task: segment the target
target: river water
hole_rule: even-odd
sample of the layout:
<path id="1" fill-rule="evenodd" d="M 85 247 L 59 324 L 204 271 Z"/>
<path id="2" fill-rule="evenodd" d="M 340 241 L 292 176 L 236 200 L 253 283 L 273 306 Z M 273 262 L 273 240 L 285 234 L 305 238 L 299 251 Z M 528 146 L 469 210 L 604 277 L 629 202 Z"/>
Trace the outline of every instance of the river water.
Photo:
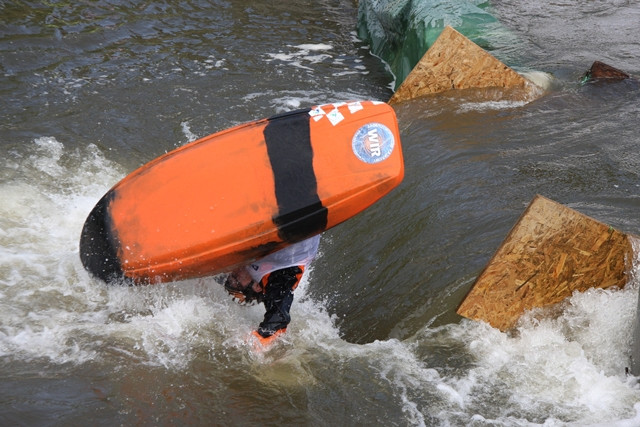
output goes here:
<path id="1" fill-rule="evenodd" d="M 640 426 L 640 388 L 637 377 L 627 376 L 638 289 L 635 280 L 622 290 L 595 290 L 576 295 L 550 312 L 525 316 L 514 331 L 504 333 L 454 314 L 458 304 L 535 194 L 543 195 L 626 232 L 640 235 L 639 85 L 633 81 L 580 85 L 580 77 L 596 59 L 638 76 L 640 3 L 631 1 L 493 2 L 490 10 L 510 33 L 509 44 L 492 46 L 492 52 L 518 70 L 542 73 L 549 85 L 543 96 L 529 102 L 513 101 L 494 91 L 471 91 L 416 100 L 396 106 L 406 163 L 406 178 L 399 188 L 366 212 L 324 234 L 317 260 L 297 292 L 288 334 L 268 352 L 256 353 L 244 340 L 262 317 L 262 308 L 237 306 L 211 278 L 147 287 L 109 287 L 89 277 L 78 260 L 78 241 L 82 224 L 95 203 L 116 182 L 138 166 L 189 141 L 239 123 L 321 103 L 358 99 L 388 100 L 393 78 L 355 35 L 356 3 L 337 0 L 285 2 L 247 1 L 98 1 L 86 2 L 0 2 L 0 425 L 365 425 Z"/>

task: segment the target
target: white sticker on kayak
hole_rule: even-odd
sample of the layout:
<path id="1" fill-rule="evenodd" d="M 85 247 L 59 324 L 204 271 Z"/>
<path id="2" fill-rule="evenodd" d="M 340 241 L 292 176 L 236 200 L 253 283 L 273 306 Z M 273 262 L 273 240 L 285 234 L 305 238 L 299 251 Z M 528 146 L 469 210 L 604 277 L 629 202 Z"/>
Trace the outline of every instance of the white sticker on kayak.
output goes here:
<path id="1" fill-rule="evenodd" d="M 349 113 L 353 114 L 364 109 L 364 107 L 360 101 L 355 101 L 351 102 L 341 102 L 314 107 L 309 111 L 309 115 L 317 122 L 326 116 L 334 126 L 341 122 L 345 117 L 340 111 L 340 109 L 344 110 L 345 105 L 348 109 Z M 325 111 L 331 109 L 328 113 Z M 374 101 L 373 103 L 377 105 Z"/>
<path id="2" fill-rule="evenodd" d="M 344 120 L 344 116 L 340 113 L 338 109 L 336 108 L 327 114 L 327 116 L 333 126 L 337 125 L 339 123 L 343 120 Z"/>
<path id="3" fill-rule="evenodd" d="M 395 143 L 394 136 L 390 129 L 381 123 L 373 122 L 365 125 L 359 128 L 354 135 L 352 139 L 352 149 L 357 158 L 366 163 L 373 164 L 383 161 L 388 158 L 393 151 Z"/>
<path id="4" fill-rule="evenodd" d="M 320 107 L 319 106 L 314 108 L 309 111 L 309 115 L 317 122 L 319 120 L 326 114 L 324 110 Z"/>
<path id="5" fill-rule="evenodd" d="M 347 104 L 350 112 L 352 114 L 363 109 L 364 108 L 360 102 L 351 102 Z"/>

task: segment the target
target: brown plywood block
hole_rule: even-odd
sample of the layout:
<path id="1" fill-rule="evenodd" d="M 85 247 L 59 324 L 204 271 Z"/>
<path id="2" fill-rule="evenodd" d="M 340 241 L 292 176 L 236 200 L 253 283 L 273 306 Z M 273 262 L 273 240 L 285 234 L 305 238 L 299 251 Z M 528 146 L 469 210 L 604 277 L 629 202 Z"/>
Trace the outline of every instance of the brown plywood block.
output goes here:
<path id="1" fill-rule="evenodd" d="M 576 291 L 584 291 L 590 288 L 624 287 L 632 267 L 633 251 L 629 236 L 560 204 L 538 195 L 532 201 L 478 278 L 456 312 L 470 319 L 485 321 L 494 327 L 504 331 L 512 328 L 523 313 L 529 309 L 551 305 L 562 301 Z"/>
<path id="2" fill-rule="evenodd" d="M 586 79 L 604 79 L 621 80 L 628 79 L 630 76 L 626 73 L 607 64 L 603 63 L 599 61 L 595 61 L 585 75 Z"/>
<path id="3" fill-rule="evenodd" d="M 467 38 L 451 27 L 447 26 L 396 91 L 388 103 L 399 102 L 419 97 L 424 95 L 442 92 L 453 89 L 482 88 L 494 87 L 507 88 L 524 88 L 528 85 L 535 85 L 501 62 Z"/>

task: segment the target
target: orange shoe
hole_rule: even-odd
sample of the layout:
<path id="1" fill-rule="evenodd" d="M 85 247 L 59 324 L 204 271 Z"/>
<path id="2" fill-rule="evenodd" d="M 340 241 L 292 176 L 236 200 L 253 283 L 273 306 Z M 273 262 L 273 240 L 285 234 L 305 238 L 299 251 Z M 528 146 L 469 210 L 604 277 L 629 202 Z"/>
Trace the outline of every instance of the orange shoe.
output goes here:
<path id="1" fill-rule="evenodd" d="M 264 337 L 259 334 L 258 331 L 253 330 L 252 334 L 257 340 L 253 339 L 253 345 L 255 350 L 265 350 L 271 346 L 277 337 L 285 333 L 287 328 L 284 328 L 277 331 L 268 337 Z"/>

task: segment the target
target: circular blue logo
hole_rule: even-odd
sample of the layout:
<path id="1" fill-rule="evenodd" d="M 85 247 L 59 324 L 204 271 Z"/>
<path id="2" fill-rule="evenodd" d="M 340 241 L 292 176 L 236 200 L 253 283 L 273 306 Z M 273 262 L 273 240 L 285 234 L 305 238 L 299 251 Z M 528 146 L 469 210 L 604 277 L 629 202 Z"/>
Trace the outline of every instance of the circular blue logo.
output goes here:
<path id="1" fill-rule="evenodd" d="M 352 139 L 352 149 L 355 155 L 362 161 L 366 163 L 373 164 L 380 162 L 388 158 L 393 151 L 395 143 L 393 134 L 389 128 L 380 123 L 372 122 L 360 127 L 354 135 Z"/>

